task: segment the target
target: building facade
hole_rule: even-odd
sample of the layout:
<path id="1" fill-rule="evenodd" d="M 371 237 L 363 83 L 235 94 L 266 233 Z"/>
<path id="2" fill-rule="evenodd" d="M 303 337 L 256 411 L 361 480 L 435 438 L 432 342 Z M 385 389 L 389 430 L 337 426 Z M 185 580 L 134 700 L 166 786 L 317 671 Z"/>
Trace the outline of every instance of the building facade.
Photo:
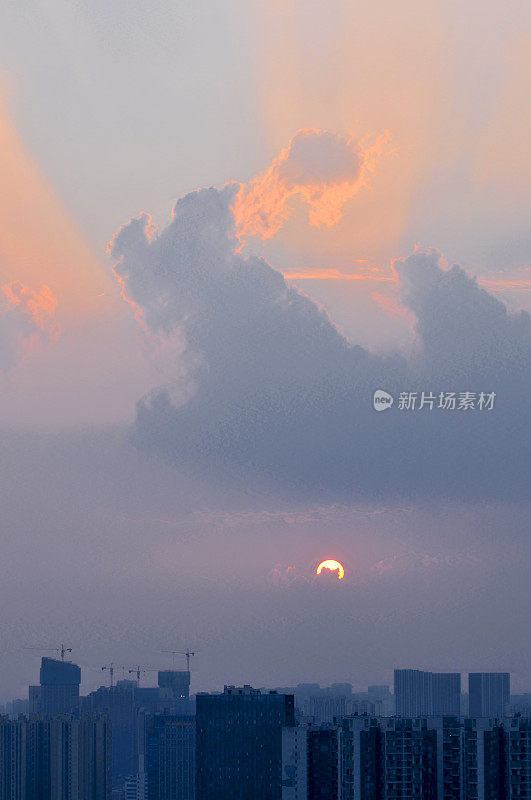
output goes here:
<path id="1" fill-rule="evenodd" d="M 397 669 L 394 673 L 395 707 L 397 716 L 412 718 L 423 716 L 459 716 L 461 699 L 461 673 L 435 673 L 410 669 Z"/>
<path id="2" fill-rule="evenodd" d="M 167 715 L 148 715 L 145 720 L 145 754 L 144 758 L 148 790 L 148 800 L 195 800 L 195 719 L 189 716 Z"/>
<path id="3" fill-rule="evenodd" d="M 282 728 L 295 725 L 294 696 L 272 692 L 264 693 L 249 686 L 240 688 L 226 686 L 223 694 L 198 694 L 196 698 L 196 800 L 282 800 Z"/>
<path id="4" fill-rule="evenodd" d="M 531 719 L 522 717 L 502 718 L 487 718 L 427 717 L 414 719 L 400 718 L 373 718 L 366 716 L 351 716 L 341 720 L 340 753 L 341 800 L 470 800 L 531 800 Z M 333 797 L 334 786 L 331 782 L 329 791 Z"/>
<path id="5" fill-rule="evenodd" d="M 510 701 L 510 673 L 469 673 L 469 716 L 473 718 L 484 717 L 503 717 L 508 713 Z"/>
<path id="6" fill-rule="evenodd" d="M 505 721 L 505 748 L 507 783 L 508 790 L 507 795 L 508 800 L 515 800 L 520 797 L 526 800 L 531 800 L 531 717 L 514 717 Z"/>
<path id="7" fill-rule="evenodd" d="M 307 800 L 339 800 L 341 793 L 340 763 L 341 731 L 339 727 L 323 725 L 308 729 L 308 754 L 307 758 L 308 784 Z"/>
<path id="8" fill-rule="evenodd" d="M 6 718 L 0 720 L 0 800 L 110 800 L 112 779 L 111 766 L 111 726 L 107 718 L 87 717 L 65 717 L 22 719 L 12 721 Z"/>
<path id="9" fill-rule="evenodd" d="M 41 661 L 40 676 L 40 686 L 29 686 L 29 711 L 31 715 L 42 715 L 51 717 L 66 714 L 77 714 L 79 710 L 79 689 L 81 681 L 81 671 L 79 666 L 70 662 L 43 657 Z"/>
<path id="10" fill-rule="evenodd" d="M 282 734 L 282 800 L 308 800 L 308 725 L 303 725 L 283 727 Z"/>

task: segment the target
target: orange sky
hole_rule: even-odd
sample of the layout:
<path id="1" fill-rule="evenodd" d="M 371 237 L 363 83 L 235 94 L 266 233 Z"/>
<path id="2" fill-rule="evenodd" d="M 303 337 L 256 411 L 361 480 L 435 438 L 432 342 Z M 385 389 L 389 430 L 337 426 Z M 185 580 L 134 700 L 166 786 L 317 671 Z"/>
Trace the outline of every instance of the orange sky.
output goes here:
<path id="1" fill-rule="evenodd" d="M 346 210 L 344 222 L 328 237 L 315 231 L 305 232 L 295 224 L 284 236 L 294 248 L 306 242 L 314 253 L 327 254 L 350 250 L 352 255 L 381 260 L 397 254 L 398 243 L 406 227 L 414 192 L 433 149 L 438 107 L 441 101 L 433 92 L 440 83 L 443 61 L 435 55 L 442 51 L 444 36 L 438 17 L 426 4 L 408 0 L 405 10 L 402 4 L 380 4 L 365 8 L 333 0 L 330 8 L 309 8 L 298 0 L 257 7 L 263 31 L 263 81 L 262 98 L 264 123 L 275 151 L 300 127 L 313 125 L 363 137 L 390 131 L 390 154 L 379 163 L 368 190 L 359 194 Z"/>
<path id="2" fill-rule="evenodd" d="M 314 0 L 279 0 L 269 3 L 253 3 L 260 37 L 255 44 L 262 60 L 261 91 L 263 124 L 274 155 L 300 127 L 314 126 L 361 138 L 390 130 L 390 153 L 381 159 L 367 189 L 358 193 L 345 208 L 343 218 L 333 231 L 309 229 L 303 215 L 296 216 L 279 236 L 283 256 L 297 258 L 297 268 L 306 260 L 309 270 L 327 263 L 346 272 L 353 258 L 367 258 L 380 266 L 410 250 L 419 238 L 424 246 L 435 246 L 473 271 L 496 259 L 489 250 L 488 238 L 493 230 L 499 232 L 501 267 L 517 267 L 519 256 L 511 260 L 512 241 L 522 239 L 523 193 L 529 171 L 529 105 L 525 100 L 530 48 L 528 38 L 515 23 L 508 6 L 505 15 L 497 5 L 486 9 L 474 0 L 467 4 L 405 0 L 399 4 L 385 0 L 363 5 L 334 0 L 324 5 Z"/>
<path id="3" fill-rule="evenodd" d="M 5 101 L 0 96 L 0 169 L 2 176 L 2 191 L 0 195 L 0 284 L 5 285 L 17 280 L 34 292 L 46 285 L 58 299 L 57 314 L 62 319 L 80 318 L 91 314 L 101 306 L 101 295 L 110 288 L 111 284 L 103 268 L 55 196 L 48 182 L 22 144 L 10 120 Z"/>

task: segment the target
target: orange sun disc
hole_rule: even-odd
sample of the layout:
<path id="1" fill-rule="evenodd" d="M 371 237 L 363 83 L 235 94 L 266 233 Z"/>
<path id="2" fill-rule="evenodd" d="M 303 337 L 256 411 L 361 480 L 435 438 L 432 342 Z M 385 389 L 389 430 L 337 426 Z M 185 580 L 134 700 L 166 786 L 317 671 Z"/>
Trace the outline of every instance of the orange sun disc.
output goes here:
<path id="1" fill-rule="evenodd" d="M 339 561 L 329 559 L 321 562 L 317 568 L 316 573 L 319 576 L 324 568 L 332 572 L 337 570 L 337 577 L 339 581 L 344 578 L 345 571 L 341 563 L 337 562 Z"/>

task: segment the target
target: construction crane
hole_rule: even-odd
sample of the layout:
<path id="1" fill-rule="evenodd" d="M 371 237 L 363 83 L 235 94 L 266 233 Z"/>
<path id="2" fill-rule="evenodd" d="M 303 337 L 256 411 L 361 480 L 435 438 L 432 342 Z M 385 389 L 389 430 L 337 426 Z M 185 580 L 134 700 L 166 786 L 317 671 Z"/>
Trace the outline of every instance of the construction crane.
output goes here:
<path id="1" fill-rule="evenodd" d="M 174 659 L 175 655 L 184 655 L 186 658 L 187 667 L 187 671 L 190 672 L 190 658 L 196 655 L 196 653 L 191 651 L 188 649 L 185 651 L 178 651 L 166 650 L 160 651 L 164 653 L 172 654 L 172 662 L 174 665 Z"/>
<path id="2" fill-rule="evenodd" d="M 72 648 L 66 648 L 62 642 L 58 648 L 48 647 L 26 647 L 23 649 L 28 650 L 51 651 L 58 653 L 61 657 L 61 661 L 65 661 L 65 655 L 72 652 Z"/>
<path id="3" fill-rule="evenodd" d="M 134 668 L 128 670 L 128 673 L 131 674 L 135 673 L 136 675 L 138 685 L 140 682 L 140 674 L 146 674 L 149 672 L 155 672 L 159 671 L 155 668 L 143 667 L 139 665 Z"/>
<path id="4" fill-rule="evenodd" d="M 107 670 L 109 671 L 110 675 L 110 683 L 111 689 L 114 685 L 114 663 L 111 662 L 111 664 L 107 665 L 101 667 L 102 671 Z"/>

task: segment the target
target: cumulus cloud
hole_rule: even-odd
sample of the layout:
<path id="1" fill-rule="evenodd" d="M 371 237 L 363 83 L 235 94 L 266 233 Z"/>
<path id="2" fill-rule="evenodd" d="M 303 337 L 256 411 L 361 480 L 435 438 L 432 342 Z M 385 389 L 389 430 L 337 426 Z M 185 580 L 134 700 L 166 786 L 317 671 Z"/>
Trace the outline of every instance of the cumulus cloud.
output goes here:
<path id="1" fill-rule="evenodd" d="M 196 390 L 177 406 L 164 388 L 139 404 L 135 433 L 138 446 L 195 470 L 247 481 L 257 479 L 279 483 L 286 489 L 310 493 L 314 499 L 345 500 L 370 495 L 377 498 L 436 495 L 468 497 L 520 496 L 527 491 L 525 475 L 518 462 L 526 456 L 527 407 L 529 395 L 530 317 L 524 312 L 515 317 L 458 267 L 446 268 L 436 251 L 419 251 L 393 264 L 403 304 L 415 315 L 418 343 L 416 359 L 408 363 L 402 357 L 381 358 L 347 342 L 316 303 L 286 283 L 282 275 L 261 258 L 239 254 L 233 210 L 236 187 L 229 186 L 220 191 L 208 189 L 191 193 L 177 202 L 171 223 L 153 235 L 145 217 L 134 220 L 117 234 L 111 248 L 127 296 L 139 307 L 150 330 L 183 337 Z M 497 393 L 493 411 L 399 410 L 399 393 L 424 391 L 438 396 L 440 392 Z M 373 391 L 382 387 L 396 398 L 393 409 L 377 414 L 372 407 Z"/>
<path id="2" fill-rule="evenodd" d="M 0 368 L 6 373 L 22 359 L 28 356 L 38 346 L 54 342 L 60 334 L 60 325 L 55 319 L 57 299 L 48 286 L 44 286 L 37 292 L 27 287 L 17 280 L 0 287 Z"/>
<path id="3" fill-rule="evenodd" d="M 294 136 L 287 147 L 275 158 L 269 168 L 255 177 L 249 184 L 242 184 L 236 196 L 233 208 L 237 238 L 244 242 L 249 236 L 267 239 L 275 235 L 294 212 L 293 200 L 298 199 L 308 206 L 309 221 L 311 225 L 331 227 L 341 219 L 344 205 L 364 187 L 387 141 L 387 135 L 383 135 L 370 144 L 317 129 L 302 129 Z"/>
<path id="4" fill-rule="evenodd" d="M 423 358 L 422 369 L 448 382 L 458 378 L 461 382 L 469 380 L 477 386 L 479 381 L 499 387 L 502 381 L 506 386 L 519 381 L 519 373 L 530 360 L 530 315 L 524 311 L 517 314 L 509 314 L 504 304 L 478 285 L 477 280 L 469 276 L 457 264 L 443 270 L 439 252 L 432 249 L 425 252 L 419 251 L 408 258 L 395 261 L 394 268 L 399 280 L 404 305 L 415 314 Z"/>

